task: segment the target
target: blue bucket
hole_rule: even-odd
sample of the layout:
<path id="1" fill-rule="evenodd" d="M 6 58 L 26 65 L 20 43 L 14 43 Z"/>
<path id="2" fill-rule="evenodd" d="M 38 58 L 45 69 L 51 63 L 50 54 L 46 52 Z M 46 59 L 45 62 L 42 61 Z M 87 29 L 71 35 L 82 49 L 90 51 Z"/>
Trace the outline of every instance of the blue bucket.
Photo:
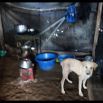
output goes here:
<path id="1" fill-rule="evenodd" d="M 68 6 L 66 19 L 68 23 L 75 23 L 77 20 L 77 10 L 75 5 L 74 4 L 69 6 Z"/>
<path id="2" fill-rule="evenodd" d="M 35 60 L 38 64 L 40 69 L 44 71 L 48 71 L 53 69 L 55 65 L 56 61 L 57 55 L 56 53 L 51 53 L 47 52 L 49 53 L 45 52 L 47 53 L 38 53 L 40 54 L 36 55 Z"/>
<path id="3" fill-rule="evenodd" d="M 58 57 L 58 61 L 61 62 L 65 59 L 70 58 L 75 58 L 75 56 L 71 54 L 59 54 Z"/>

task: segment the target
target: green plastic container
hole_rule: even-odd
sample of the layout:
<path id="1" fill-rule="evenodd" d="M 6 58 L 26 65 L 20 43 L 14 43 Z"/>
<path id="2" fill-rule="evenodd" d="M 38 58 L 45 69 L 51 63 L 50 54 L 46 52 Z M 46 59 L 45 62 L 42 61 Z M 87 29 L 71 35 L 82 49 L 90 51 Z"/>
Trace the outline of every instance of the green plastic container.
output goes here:
<path id="1" fill-rule="evenodd" d="M 0 57 L 4 57 L 6 55 L 7 51 L 3 50 L 0 50 Z"/>

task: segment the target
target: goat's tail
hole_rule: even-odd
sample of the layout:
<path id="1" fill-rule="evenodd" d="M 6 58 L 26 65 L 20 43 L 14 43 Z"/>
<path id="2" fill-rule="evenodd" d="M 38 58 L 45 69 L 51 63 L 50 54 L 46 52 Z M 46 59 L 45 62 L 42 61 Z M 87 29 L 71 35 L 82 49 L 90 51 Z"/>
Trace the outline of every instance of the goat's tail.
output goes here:
<path id="1" fill-rule="evenodd" d="M 62 62 L 60 62 L 60 64 L 62 67 L 63 69 L 64 63 Z"/>

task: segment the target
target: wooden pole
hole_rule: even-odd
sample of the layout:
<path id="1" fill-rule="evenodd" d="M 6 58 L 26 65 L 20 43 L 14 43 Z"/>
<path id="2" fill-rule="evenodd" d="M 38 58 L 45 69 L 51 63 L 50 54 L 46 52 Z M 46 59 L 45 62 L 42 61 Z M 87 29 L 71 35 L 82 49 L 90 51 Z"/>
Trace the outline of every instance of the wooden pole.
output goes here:
<path id="1" fill-rule="evenodd" d="M 97 17 L 95 30 L 94 41 L 93 46 L 92 55 L 95 61 L 95 50 L 97 45 L 99 34 L 100 21 L 101 21 L 102 7 L 103 3 L 102 2 L 98 4 L 98 8 Z"/>
<path id="2" fill-rule="evenodd" d="M 2 16 L 1 10 L 0 13 L 0 44 L 3 50 L 4 48 L 4 39 L 3 32 L 2 19 L 1 14 Z"/>

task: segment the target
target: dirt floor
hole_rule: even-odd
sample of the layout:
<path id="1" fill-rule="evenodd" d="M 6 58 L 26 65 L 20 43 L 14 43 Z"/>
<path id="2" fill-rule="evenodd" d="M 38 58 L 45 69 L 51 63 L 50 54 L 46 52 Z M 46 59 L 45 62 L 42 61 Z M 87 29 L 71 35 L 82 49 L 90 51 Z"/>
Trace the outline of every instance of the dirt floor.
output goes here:
<path id="1" fill-rule="evenodd" d="M 19 73 L 18 60 L 13 57 L 3 57 L 5 58 L 0 58 L 0 100 L 6 100 L 6 101 L 10 100 L 14 101 L 15 100 L 32 100 L 34 101 L 39 100 L 43 101 L 50 100 L 50 101 L 57 100 L 55 101 L 60 100 L 64 101 L 71 100 L 82 100 L 80 101 L 88 100 L 88 95 L 87 90 L 83 90 L 84 96 L 85 97 L 80 97 L 78 94 L 78 79 L 76 75 L 76 74 L 71 73 L 69 77 L 73 82 L 74 83 L 70 84 L 67 82 L 65 82 L 65 89 L 66 93 L 65 95 L 61 94 L 60 90 L 60 86 L 61 74 L 61 68 L 59 64 L 60 63 L 56 64 L 56 67 L 52 70 L 48 72 L 40 71 L 38 68 L 37 71 L 36 76 L 37 82 L 31 82 L 24 85 L 23 86 L 19 85 Z"/>

